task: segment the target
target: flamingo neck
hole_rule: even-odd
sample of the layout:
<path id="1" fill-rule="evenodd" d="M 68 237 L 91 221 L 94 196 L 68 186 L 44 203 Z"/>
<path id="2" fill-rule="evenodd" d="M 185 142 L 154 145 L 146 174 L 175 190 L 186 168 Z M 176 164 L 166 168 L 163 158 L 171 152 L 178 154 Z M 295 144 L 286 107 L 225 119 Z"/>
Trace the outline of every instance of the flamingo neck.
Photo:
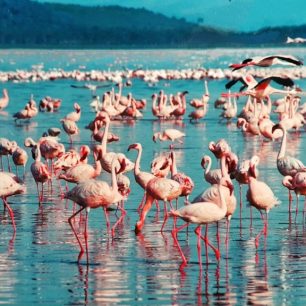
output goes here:
<path id="1" fill-rule="evenodd" d="M 171 157 L 172 161 L 171 166 L 170 168 L 172 177 L 176 175 L 178 171 L 177 172 L 176 160 L 175 153 L 174 152 L 170 153 L 173 155 L 171 155 L 172 159 Z"/>
<path id="2" fill-rule="evenodd" d="M 41 154 L 40 145 L 41 144 L 37 143 L 37 150 L 36 148 L 37 152 L 37 155 L 35 161 L 36 161 L 40 162 L 41 160 Z"/>
<path id="3" fill-rule="evenodd" d="M 206 168 L 205 169 L 205 174 L 206 176 L 209 172 L 211 168 L 212 162 L 211 158 L 209 157 L 206 159 L 208 160 L 208 164 Z"/>
<path id="4" fill-rule="evenodd" d="M 135 176 L 139 175 L 140 171 L 140 162 L 142 154 L 142 147 L 138 149 L 138 154 L 135 162 L 134 173 Z"/>
<path id="5" fill-rule="evenodd" d="M 220 160 L 220 163 L 221 173 L 223 177 L 228 175 L 227 167 L 226 162 L 226 157 L 224 156 L 222 156 Z"/>
<path id="6" fill-rule="evenodd" d="M 112 187 L 111 187 L 113 191 L 118 191 L 118 185 L 117 181 L 116 168 L 115 168 L 117 163 L 113 160 L 111 170 L 111 177 Z"/>
<path id="7" fill-rule="evenodd" d="M 104 133 L 102 139 L 101 145 L 102 149 L 102 154 L 106 154 L 107 150 L 107 140 L 110 123 L 110 120 L 107 120 L 105 123 L 105 128 Z"/>
<path id="8" fill-rule="evenodd" d="M 282 141 L 279 153 L 278 152 L 278 156 L 277 158 L 279 159 L 285 157 L 286 149 L 286 145 L 287 139 L 286 141 L 287 135 L 287 133 L 285 128 L 281 126 L 280 129 L 282 130 L 283 134 Z"/>

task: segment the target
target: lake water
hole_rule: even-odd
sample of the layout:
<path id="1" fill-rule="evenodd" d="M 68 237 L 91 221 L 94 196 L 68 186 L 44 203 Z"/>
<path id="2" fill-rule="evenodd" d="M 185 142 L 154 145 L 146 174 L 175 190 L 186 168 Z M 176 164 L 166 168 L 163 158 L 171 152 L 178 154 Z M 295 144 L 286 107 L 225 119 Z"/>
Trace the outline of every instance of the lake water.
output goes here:
<path id="1" fill-rule="evenodd" d="M 190 225 L 188 233 L 183 230 L 179 235 L 179 241 L 189 263 L 183 271 L 179 270 L 181 258 L 171 236 L 172 220 L 168 222 L 164 234 L 159 233 L 164 215 L 153 207 L 148 216 L 142 233 L 136 236 L 133 228 L 138 218 L 137 208 L 143 195 L 141 188 L 135 183 L 133 174 L 129 174 L 131 181 L 131 193 L 125 205 L 127 215 L 116 231 L 113 239 L 108 235 L 102 209 L 92 210 L 89 215 L 89 266 L 84 257 L 78 266 L 77 259 L 79 248 L 67 220 L 73 213 L 72 203 L 60 199 L 56 189 L 53 196 L 46 197 L 42 206 L 38 205 L 35 183 L 29 171 L 32 160 L 28 159 L 26 178 L 27 194 L 9 198 L 15 216 L 17 231 L 15 239 L 11 240 L 13 231 L 8 213 L 2 209 L 0 213 L 0 304 L 29 304 L 62 305 L 97 304 L 187 305 L 202 304 L 225 305 L 306 305 L 306 231 L 300 203 L 300 212 L 295 222 L 294 210 L 290 219 L 288 212 L 288 192 L 281 184 L 282 177 L 276 168 L 276 158 L 280 143 L 265 142 L 259 137 L 246 137 L 236 128 L 235 120 L 231 123 L 219 122 L 220 110 L 214 109 L 213 102 L 224 90 L 225 79 L 208 81 L 211 96 L 208 115 L 197 124 L 190 124 L 186 117 L 181 123 L 155 121 L 151 113 L 151 95 L 162 89 L 168 94 L 184 90 L 189 90 L 187 101 L 202 95 L 203 81 L 189 80 L 161 81 L 154 87 L 150 87 L 141 80 L 133 80 L 133 86 L 124 89 L 124 95 L 131 91 L 136 98 L 146 98 L 148 102 L 143 118 L 135 122 L 111 122 L 111 130 L 120 136 L 120 142 L 109 144 L 109 150 L 125 152 L 133 161 L 136 156 L 135 152 L 127 152 L 128 145 L 140 141 L 143 146 L 142 170 L 148 171 L 152 159 L 161 151 L 167 151 L 168 143 L 152 143 L 152 133 L 172 126 L 187 133 L 184 143 L 175 150 L 179 170 L 191 176 L 196 185 L 191 199 L 208 186 L 204 180 L 200 161 L 204 154 L 212 155 L 208 149 L 208 143 L 223 138 L 227 140 L 235 153 L 242 159 L 257 154 L 260 158 L 260 180 L 267 182 L 282 203 L 269 213 L 269 230 L 265 246 L 262 239 L 257 252 L 254 243 L 254 236 L 263 228 L 259 213 L 253 209 L 253 222 L 251 226 L 249 210 L 245 197 L 246 187 L 243 187 L 243 207 L 241 221 L 238 208 L 232 218 L 228 256 L 225 247 L 225 222 L 220 222 L 221 260 L 217 264 L 213 253 L 209 252 L 209 261 L 207 265 L 203 246 L 203 270 L 199 269 L 194 225 Z M 236 49 L 127 51 L 88 50 L 76 51 L 16 50 L 0 51 L 0 70 L 31 69 L 32 65 L 43 64 L 45 70 L 56 68 L 71 70 L 76 68 L 111 70 L 142 67 L 149 69 L 170 68 L 226 68 L 230 63 L 239 61 L 247 56 L 275 54 L 291 54 L 306 59 L 306 48 L 278 49 Z M 80 134 L 73 145 L 78 148 L 83 144 L 90 144 L 90 132 L 83 127 L 96 115 L 89 108 L 90 91 L 69 87 L 78 82 L 71 80 L 57 80 L 52 82 L 20 83 L 2 83 L 0 89 L 7 88 L 10 95 L 10 104 L 0 116 L 0 136 L 15 140 L 21 145 L 27 136 L 38 139 L 47 128 L 60 125 L 59 120 L 72 110 L 73 102 L 78 102 L 82 108 L 82 116 L 79 122 Z M 63 99 L 62 105 L 58 113 L 41 113 L 28 124 L 16 125 L 11 114 L 23 108 L 32 93 L 37 102 L 46 95 Z M 305 162 L 305 130 L 298 133 L 289 133 L 287 152 Z M 214 245 L 216 228 L 211 224 L 209 235 Z M 297 85 L 306 90 L 306 80 L 296 80 Z M 65 146 L 69 148 L 68 138 L 63 132 L 61 139 Z M 239 202 L 239 187 L 235 182 L 235 194 Z M 111 223 L 116 221 L 115 212 L 110 212 Z M 103 173 L 100 178 L 109 180 L 109 175 Z M 213 157 L 213 167 L 218 165 Z M 188 105 L 187 114 L 192 110 Z"/>

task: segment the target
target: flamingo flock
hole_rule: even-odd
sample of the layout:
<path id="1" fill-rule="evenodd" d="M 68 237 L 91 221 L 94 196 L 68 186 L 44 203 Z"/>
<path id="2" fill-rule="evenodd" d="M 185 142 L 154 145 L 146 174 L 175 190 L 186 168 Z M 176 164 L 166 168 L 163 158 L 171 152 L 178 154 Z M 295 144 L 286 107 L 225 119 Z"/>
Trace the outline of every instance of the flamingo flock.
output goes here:
<path id="1" fill-rule="evenodd" d="M 87 126 L 92 132 L 90 146 L 84 143 L 78 151 L 73 145 L 73 136 L 84 132 L 76 124 L 81 121 L 81 114 L 84 109 L 76 101 L 73 105 L 74 111 L 62 117 L 60 121 L 63 130 L 69 137 L 69 148 L 59 140 L 58 136 L 62 131 L 57 127 L 48 129 L 48 133 L 35 140 L 27 136 L 22 145 L 6 138 L 0 138 L 1 171 L 0 176 L 0 196 L 9 213 L 15 235 L 17 230 L 13 211 L 7 200 L 8 197 L 28 192 L 24 181 L 29 152 L 33 158 L 30 170 L 37 187 L 38 202 L 41 206 L 52 193 L 54 180 L 58 183 L 59 195 L 74 202 L 74 209 L 68 221 L 80 249 L 78 263 L 86 252 L 86 262 L 89 263 L 88 226 L 88 216 L 91 209 L 102 208 L 105 216 L 107 230 L 112 238 L 127 214 L 124 204 L 132 190 L 132 183 L 126 173 L 133 171 L 135 180 L 143 192 L 142 200 L 134 206 L 139 218 L 134 227 L 136 235 L 142 232 L 148 222 L 147 217 L 155 203 L 158 211 L 160 201 L 164 203 L 163 222 L 159 231 L 164 232 L 166 227 L 171 227 L 171 234 L 176 249 L 182 260 L 181 269 L 188 264 L 187 256 L 180 244 L 183 229 L 190 224 L 196 224 L 198 262 L 202 268 L 202 257 L 201 244 L 203 239 L 206 247 L 206 259 L 208 264 L 208 248 L 212 248 L 217 262 L 222 257 L 217 226 L 217 247 L 208 239 L 208 227 L 225 219 L 227 223 L 226 248 L 230 239 L 230 220 L 236 209 L 237 201 L 234 193 L 235 180 L 240 187 L 240 222 L 243 201 L 242 185 L 247 185 L 246 198 L 250 206 L 255 208 L 259 211 L 264 227 L 255 235 L 254 244 L 256 249 L 261 247 L 260 239 L 263 235 L 266 242 L 268 235 L 268 213 L 278 205 L 279 201 L 268 182 L 260 180 L 259 170 L 260 162 L 259 152 L 253 154 L 243 160 L 233 151 L 229 142 L 224 139 L 214 139 L 207 143 L 207 151 L 197 163 L 203 167 L 203 179 L 210 185 L 197 196 L 193 194 L 195 185 L 203 183 L 195 180 L 187 173 L 181 173 L 176 151 L 183 151 L 185 139 L 193 136 L 186 132 L 171 127 L 146 136 L 151 140 L 152 147 L 158 147 L 157 141 L 169 141 L 171 146 L 152 159 L 151 165 L 145 165 L 151 170 L 141 171 L 141 160 L 143 151 L 151 149 L 143 146 L 140 139 L 128 145 L 126 151 L 138 151 L 134 163 L 124 153 L 109 149 L 112 142 L 120 141 L 120 137 L 110 131 L 115 121 L 130 121 L 141 120 L 147 103 L 146 99 L 135 99 L 131 92 L 124 96 L 122 79 L 136 77 L 149 78 L 142 70 L 135 70 L 104 79 L 103 81 L 119 81 L 118 92 L 114 89 L 104 92 L 101 100 L 97 98 L 96 91 L 103 86 L 87 84 L 73 87 L 90 89 L 92 93 L 94 116 Z M 214 105 L 222 108 L 220 124 L 224 120 L 228 122 L 234 121 L 246 137 L 258 137 L 263 142 L 276 142 L 280 148 L 275 163 L 275 167 L 283 177 L 281 182 L 289 191 L 289 206 L 292 200 L 291 191 L 295 192 L 297 198 L 296 211 L 297 216 L 299 196 L 306 195 L 306 168 L 303 162 L 288 154 L 286 150 L 288 134 L 303 131 L 305 124 L 305 105 L 300 105 L 302 90 L 296 87 L 292 78 L 282 75 L 265 76 L 258 82 L 252 72 L 241 72 L 242 76 L 229 81 L 224 87 L 230 92 L 223 94 L 223 100 Z M 188 90 L 167 95 L 163 90 L 152 95 L 151 108 L 152 115 L 159 121 L 182 122 L 187 110 L 187 105 L 195 109 L 188 114 L 191 124 L 204 120 L 208 111 L 219 111 L 209 109 L 210 92 L 205 78 L 202 96 L 187 103 Z M 38 110 L 32 95 L 30 100 L 21 111 L 13 114 L 15 121 L 34 119 L 41 110 L 49 112 L 60 111 L 61 100 L 45 97 L 41 102 Z M 247 59 L 238 64 L 231 64 L 232 71 L 252 66 L 269 67 L 276 64 L 302 66 L 302 62 L 293 56 L 281 55 L 274 55 L 266 57 Z M 85 211 L 84 244 L 76 227 L 76 218 Z M 113 205 L 121 214 L 111 228 L 109 219 L 109 210 Z M 9 102 L 8 91 L 4 88 L 3 96 L 0 100 L 0 109 L 6 108 Z M 282 94 L 284 97 L 272 103 L 271 94 Z M 101 179 L 102 171 L 111 175 L 111 182 Z M 244 85 L 236 93 L 231 91 L 238 81 Z M 16 175 L 11 172 L 10 157 L 16 166 Z M 279 89 L 270 86 L 271 81 L 287 88 Z M 61 180 L 66 181 L 66 192 L 61 192 Z M 23 176 L 18 175 L 17 166 L 23 166 Z M 216 167 L 212 169 L 213 161 L 208 152 L 214 154 Z M 271 115 L 278 113 L 278 121 L 272 121 Z M 8 166 L 3 165 L 2 156 L 6 156 Z M 76 74 L 75 79 L 82 81 L 82 74 Z M 208 77 L 202 70 L 198 78 Z M 96 71 L 95 81 L 102 76 Z M 240 108 L 241 100 L 247 98 L 244 105 Z M 17 76 L 12 74 L 7 79 L 13 80 Z M 124 86 L 131 86 L 132 82 L 126 82 Z M 205 232 L 202 236 L 202 226 L 205 226 Z M 75 212 L 75 205 L 81 207 Z M 174 150 L 174 142 L 179 143 Z M 93 156 L 93 165 L 91 161 L 91 151 Z"/>

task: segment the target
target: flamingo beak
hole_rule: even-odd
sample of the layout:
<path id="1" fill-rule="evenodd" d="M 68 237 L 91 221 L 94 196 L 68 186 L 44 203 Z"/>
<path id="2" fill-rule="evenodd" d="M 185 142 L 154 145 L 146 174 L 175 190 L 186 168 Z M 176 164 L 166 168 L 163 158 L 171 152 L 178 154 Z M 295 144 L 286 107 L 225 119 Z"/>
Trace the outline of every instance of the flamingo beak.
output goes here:
<path id="1" fill-rule="evenodd" d="M 255 165 L 250 165 L 249 172 L 250 176 L 251 176 L 255 178 L 256 178 Z"/>
<path id="2" fill-rule="evenodd" d="M 280 129 L 280 124 L 275 124 L 272 128 L 272 135 L 276 129 Z"/>
<path id="3" fill-rule="evenodd" d="M 128 151 L 130 151 L 132 149 L 137 149 L 137 145 L 136 144 L 132 144 L 128 147 Z"/>
<path id="4" fill-rule="evenodd" d="M 204 170 L 206 166 L 206 162 L 205 158 L 202 158 L 201 162 L 201 166 Z"/>

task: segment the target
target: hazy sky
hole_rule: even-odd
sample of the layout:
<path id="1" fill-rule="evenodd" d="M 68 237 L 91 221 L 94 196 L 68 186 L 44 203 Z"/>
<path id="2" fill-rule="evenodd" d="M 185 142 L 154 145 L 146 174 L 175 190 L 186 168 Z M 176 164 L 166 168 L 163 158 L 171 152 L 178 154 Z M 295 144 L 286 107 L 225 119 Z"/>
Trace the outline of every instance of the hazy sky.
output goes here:
<path id="1" fill-rule="evenodd" d="M 119 5 L 129 7 L 139 8 L 144 7 L 155 12 L 159 12 L 171 17 L 173 16 L 186 18 L 188 20 L 195 21 L 199 18 L 203 18 L 204 24 L 215 26 L 220 28 L 240 30 L 244 31 L 255 30 L 267 26 L 292 25 L 306 24 L 306 0 L 35 0 L 40 2 L 67 3 L 90 5 Z"/>

